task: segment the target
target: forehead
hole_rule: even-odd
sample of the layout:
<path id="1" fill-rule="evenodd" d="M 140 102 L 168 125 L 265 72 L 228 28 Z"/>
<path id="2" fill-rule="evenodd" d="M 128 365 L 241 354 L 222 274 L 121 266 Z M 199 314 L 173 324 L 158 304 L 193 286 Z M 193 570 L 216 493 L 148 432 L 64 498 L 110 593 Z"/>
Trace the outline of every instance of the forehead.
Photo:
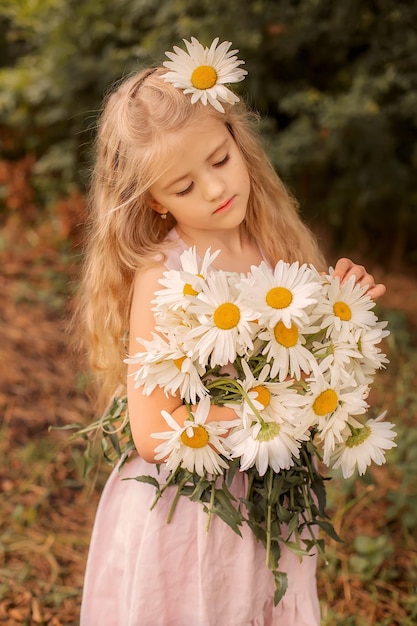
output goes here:
<path id="1" fill-rule="evenodd" d="M 185 168 L 206 160 L 219 148 L 229 140 L 233 139 L 224 122 L 217 119 L 210 118 L 203 123 L 194 123 L 179 130 L 168 134 L 165 138 L 165 146 L 166 150 L 165 154 L 159 161 L 159 166 L 160 174 L 157 179 L 171 178 L 171 177 Z"/>

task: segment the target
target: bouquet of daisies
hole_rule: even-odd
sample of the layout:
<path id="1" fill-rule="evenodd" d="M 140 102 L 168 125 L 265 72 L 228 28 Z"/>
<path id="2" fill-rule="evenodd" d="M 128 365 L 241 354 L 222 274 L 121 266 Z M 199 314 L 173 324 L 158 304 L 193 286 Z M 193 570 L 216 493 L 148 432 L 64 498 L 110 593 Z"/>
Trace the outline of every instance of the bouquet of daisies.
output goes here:
<path id="1" fill-rule="evenodd" d="M 374 419 L 364 419 L 369 407 L 366 401 L 375 372 L 388 362 L 378 346 L 388 331 L 372 310 L 375 304 L 352 279 L 341 285 L 331 272 L 322 276 L 311 266 L 279 262 L 272 270 L 264 261 L 247 275 L 209 270 L 217 254 L 208 250 L 203 259 L 199 259 L 193 247 L 182 253 L 180 270 L 166 270 L 154 298 L 155 332 L 151 341 L 140 340 L 145 350 L 127 358 L 125 362 L 139 365 L 134 374 L 135 384 L 146 395 L 159 386 L 168 394 L 179 394 L 188 409 L 188 419 L 179 425 L 169 413 L 162 411 L 168 431 L 152 435 L 163 442 L 156 447 L 156 457 L 168 471 L 168 478 L 162 486 L 152 477 L 136 477 L 140 480 L 153 483 L 157 490 L 156 502 L 169 485 L 177 485 L 178 493 L 203 504 L 209 516 L 216 513 L 237 532 L 245 522 L 266 547 L 267 563 L 276 578 L 276 603 L 286 592 L 286 575 L 279 571 L 280 544 L 284 543 L 299 555 L 308 554 L 313 548 L 323 551 L 322 540 L 317 537 L 317 526 L 338 538 L 326 514 L 324 481 L 317 468 L 316 456 L 329 468 L 341 468 L 346 479 L 357 469 L 362 475 L 370 463 L 382 464 L 385 460 L 385 451 L 395 446 L 393 424 L 382 421 L 385 413 Z M 211 404 L 233 407 L 237 418 L 227 423 L 207 421 Z M 247 473 L 247 492 L 245 498 L 235 498 L 232 486 L 237 471 Z"/>

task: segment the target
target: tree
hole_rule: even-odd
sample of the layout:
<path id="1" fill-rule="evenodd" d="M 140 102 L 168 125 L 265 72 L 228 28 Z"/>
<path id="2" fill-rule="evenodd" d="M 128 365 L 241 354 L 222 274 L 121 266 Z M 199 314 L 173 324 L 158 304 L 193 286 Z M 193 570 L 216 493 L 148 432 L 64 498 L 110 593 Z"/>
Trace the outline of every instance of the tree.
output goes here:
<path id="1" fill-rule="evenodd" d="M 84 0 L 0 0 L 0 28 L 4 36 L 0 44 L 0 127 L 13 131 L 14 142 L 3 143 L 2 156 L 11 160 L 32 152 L 36 159 L 34 183 L 39 204 L 48 206 L 75 187 L 83 189 L 87 181 L 95 123 L 104 93 L 114 81 L 143 65 L 161 62 L 164 51 L 193 35 L 207 45 L 215 36 L 233 41 L 250 72 L 244 85 L 237 86 L 262 116 L 261 127 L 269 153 L 277 169 L 301 201 L 304 214 L 311 221 L 330 224 L 332 237 L 348 246 L 360 247 L 377 258 L 417 261 L 417 218 L 413 209 L 417 196 L 417 67 L 417 6 L 404 0 L 343 0 L 337 3 L 326 0 L 204 0 Z"/>

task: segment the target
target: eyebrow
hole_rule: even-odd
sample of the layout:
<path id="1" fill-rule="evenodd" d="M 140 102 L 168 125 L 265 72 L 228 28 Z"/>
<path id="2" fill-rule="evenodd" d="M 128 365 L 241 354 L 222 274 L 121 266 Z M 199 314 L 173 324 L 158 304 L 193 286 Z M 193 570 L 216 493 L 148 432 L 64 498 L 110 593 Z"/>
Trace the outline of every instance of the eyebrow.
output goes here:
<path id="1" fill-rule="evenodd" d="M 229 142 L 229 138 L 227 136 L 210 154 L 207 158 L 206 161 L 210 161 L 216 153 L 217 152 L 223 148 Z M 189 176 L 189 173 L 185 173 L 185 174 L 174 180 L 169 182 L 168 184 L 163 187 L 163 191 L 166 191 L 171 187 L 185 179 Z"/>

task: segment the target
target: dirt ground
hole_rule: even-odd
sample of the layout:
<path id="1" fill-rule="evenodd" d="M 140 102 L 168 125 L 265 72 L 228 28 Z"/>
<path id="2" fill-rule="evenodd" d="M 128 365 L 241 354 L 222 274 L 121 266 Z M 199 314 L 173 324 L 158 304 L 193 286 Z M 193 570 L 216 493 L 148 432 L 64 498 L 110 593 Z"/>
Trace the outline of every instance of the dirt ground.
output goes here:
<path id="1" fill-rule="evenodd" d="M 0 520 L 0 623 L 11 625 L 24 624 L 77 625 L 82 582 L 90 533 L 98 497 L 106 471 L 101 473 L 94 487 L 92 478 L 83 483 L 80 471 L 82 448 L 64 446 L 68 434 L 64 431 L 48 431 L 51 425 L 62 425 L 78 422 L 86 423 L 91 417 L 91 409 L 70 346 L 70 337 L 67 331 L 68 308 L 62 308 L 63 300 L 50 294 L 61 291 L 62 285 L 54 292 L 54 282 L 62 270 L 65 281 L 74 279 L 67 265 L 61 267 L 59 258 L 53 249 L 43 248 L 42 255 L 15 257 L 11 252 L 3 261 L 3 272 L 0 278 L 0 403 L 1 437 L 0 488 L 3 505 Z M 389 286 L 383 306 L 402 312 L 415 321 L 417 310 L 417 278 L 401 274 L 385 273 L 376 267 L 377 278 Z"/>

